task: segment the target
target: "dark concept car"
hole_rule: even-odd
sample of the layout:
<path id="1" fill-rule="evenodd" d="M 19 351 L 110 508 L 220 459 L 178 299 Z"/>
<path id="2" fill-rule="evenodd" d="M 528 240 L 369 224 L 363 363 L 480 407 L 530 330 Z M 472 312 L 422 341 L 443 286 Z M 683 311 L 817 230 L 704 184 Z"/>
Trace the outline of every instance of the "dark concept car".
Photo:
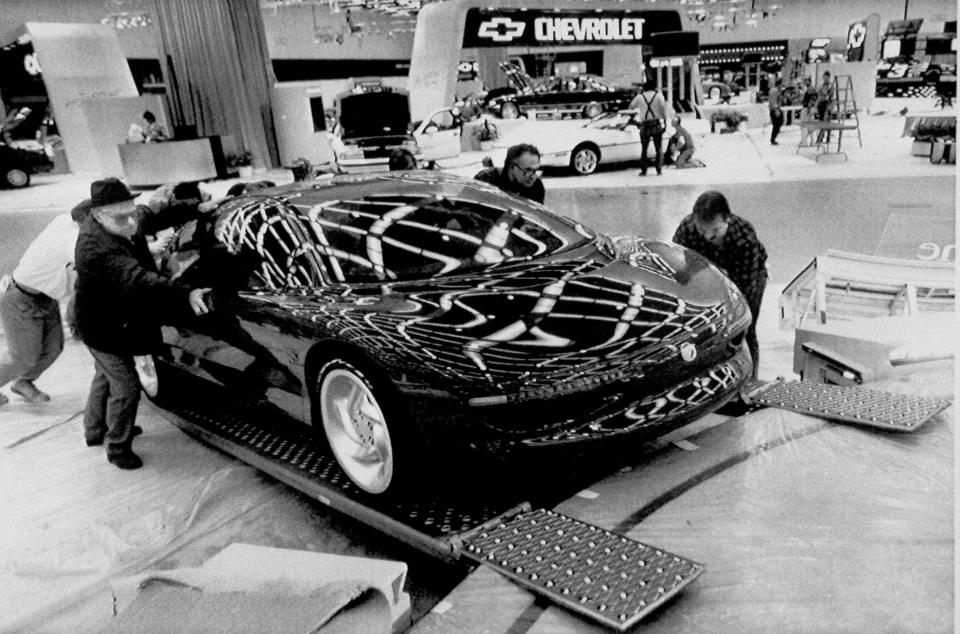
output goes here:
<path id="1" fill-rule="evenodd" d="M 570 118 L 592 118 L 605 111 L 615 111 L 627 108 L 637 92 L 637 88 L 617 88 L 596 75 L 554 76 L 534 80 L 514 62 L 503 62 L 499 66 L 509 79 L 511 87 L 490 90 L 483 98 L 483 109 L 506 120 L 535 112 Z"/>
<path id="2" fill-rule="evenodd" d="M 223 386 L 244 402 L 259 401 L 319 430 L 350 479 L 368 493 L 383 494 L 418 478 L 422 457 L 460 450 L 506 455 L 591 448 L 587 443 L 657 435 L 719 407 L 737 393 L 753 368 L 743 338 L 750 319 L 749 308 L 731 281 L 699 255 L 672 244 L 639 238 L 611 240 L 540 206 L 481 183 L 440 173 L 415 171 L 339 177 L 264 190 L 225 202 L 209 216 L 183 228 L 164 267 L 187 284 L 214 287 L 213 312 L 164 330 L 165 351 L 157 357 L 161 392 L 171 365 Z"/>
<path id="3" fill-rule="evenodd" d="M 48 148 L 34 147 L 30 145 L 9 145 L 0 141 L 0 187 L 15 188 L 22 188 L 30 185 L 31 175 L 51 171 L 54 166 L 51 156 L 53 151 Z"/>

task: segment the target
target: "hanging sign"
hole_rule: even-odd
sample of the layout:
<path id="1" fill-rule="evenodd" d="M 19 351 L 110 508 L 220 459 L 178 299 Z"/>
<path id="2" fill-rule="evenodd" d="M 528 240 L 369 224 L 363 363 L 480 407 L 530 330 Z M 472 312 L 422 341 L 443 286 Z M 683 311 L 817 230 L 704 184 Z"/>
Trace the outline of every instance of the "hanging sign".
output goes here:
<path id="1" fill-rule="evenodd" d="M 682 26 L 679 13 L 674 11 L 542 11 L 511 9 L 486 9 L 474 8 L 467 11 L 463 48 L 518 46 L 534 47 L 538 46 L 607 45 L 648 43 L 651 34 L 668 31 L 682 31 Z"/>
<path id="2" fill-rule="evenodd" d="M 866 21 L 859 21 L 851 24 L 848 29 L 847 40 L 847 50 L 846 55 L 847 61 L 863 61 L 864 55 L 864 46 L 867 34 L 867 25 Z"/>

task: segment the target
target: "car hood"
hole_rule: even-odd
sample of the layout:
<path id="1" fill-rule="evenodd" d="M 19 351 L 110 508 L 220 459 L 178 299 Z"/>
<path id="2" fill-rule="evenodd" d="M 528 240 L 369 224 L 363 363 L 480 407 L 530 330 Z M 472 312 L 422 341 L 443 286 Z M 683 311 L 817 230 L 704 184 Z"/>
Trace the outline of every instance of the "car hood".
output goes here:
<path id="1" fill-rule="evenodd" d="M 263 299 L 278 302 L 301 322 L 317 325 L 327 332 L 346 337 L 396 374 L 419 377 L 423 383 L 467 396 L 509 393 L 564 381 L 619 360 L 620 374 L 614 380 L 631 380 L 643 374 L 645 365 L 675 355 L 683 342 L 705 345 L 743 330 L 749 322 L 749 312 L 741 295 L 721 272 L 696 253 L 668 243 L 635 238 L 601 239 L 538 261 L 484 268 L 474 273 L 422 281 L 333 288 Z"/>

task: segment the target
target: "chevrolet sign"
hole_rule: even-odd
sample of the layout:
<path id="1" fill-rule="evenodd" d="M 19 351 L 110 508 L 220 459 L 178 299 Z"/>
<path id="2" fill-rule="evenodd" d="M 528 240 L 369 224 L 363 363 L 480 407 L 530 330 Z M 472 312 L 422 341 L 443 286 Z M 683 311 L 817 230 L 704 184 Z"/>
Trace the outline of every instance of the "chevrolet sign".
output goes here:
<path id="1" fill-rule="evenodd" d="M 633 41 L 640 42 L 643 36 L 643 18 L 612 18 L 592 17 L 588 18 L 572 17 L 541 17 L 534 21 L 535 36 L 538 41 L 547 43 L 562 42 L 573 42 L 577 43 L 588 42 Z"/>
<path id="2" fill-rule="evenodd" d="M 678 12 L 662 10 L 654 11 L 525 11 L 514 9 L 486 9 L 474 8 L 467 11 L 463 48 L 510 46 L 555 46 L 597 44 L 650 44 L 649 36 L 655 33 L 681 31 L 682 25 Z"/>

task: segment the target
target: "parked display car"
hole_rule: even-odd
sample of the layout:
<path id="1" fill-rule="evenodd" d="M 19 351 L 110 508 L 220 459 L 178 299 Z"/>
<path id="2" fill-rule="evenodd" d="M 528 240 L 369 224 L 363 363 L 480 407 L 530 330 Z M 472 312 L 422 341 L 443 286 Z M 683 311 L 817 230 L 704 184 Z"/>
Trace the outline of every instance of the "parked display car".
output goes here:
<path id="1" fill-rule="evenodd" d="M 385 494 L 420 480 L 438 458 L 468 451 L 502 455 L 554 456 L 662 433 L 715 409 L 736 394 L 752 371 L 743 337 L 750 320 L 749 308 L 731 281 L 699 255 L 672 244 L 643 238 L 610 239 L 532 202 L 503 193 L 490 185 L 442 173 L 412 171 L 338 177 L 263 190 L 225 202 L 200 226 L 186 225 L 164 264 L 167 273 L 191 285 L 213 286 L 212 313 L 163 328 L 164 350 L 154 358 L 157 382 L 150 391 L 160 402 L 179 370 L 226 388 L 223 398 L 270 407 L 316 429 L 352 482 L 370 494 Z M 273 416 L 258 416 L 252 424 L 277 425 Z"/>
<path id="2" fill-rule="evenodd" d="M 372 92 L 347 92 L 337 96 L 335 103 L 335 123 L 331 132 L 331 145 L 338 168 L 344 172 L 356 172 L 386 170 L 390 154 L 393 150 L 400 149 L 410 151 L 418 161 L 420 151 L 409 129 L 410 124 L 409 101 L 406 92 L 383 89 Z"/>
<path id="3" fill-rule="evenodd" d="M 47 146 L 43 146 L 35 142 L 21 142 L 15 141 L 10 144 L 0 142 L 0 186 L 10 188 L 21 188 L 29 186 L 32 174 L 47 172 L 53 169 L 52 150 Z"/>
<path id="4" fill-rule="evenodd" d="M 341 172 L 350 173 L 387 170 L 390 154 L 395 150 L 404 150 L 410 153 L 419 165 L 426 166 L 442 159 L 459 155 L 462 124 L 454 108 L 442 108 L 433 112 L 424 120 L 415 125 L 411 124 L 408 95 L 401 91 L 382 89 L 369 92 L 347 92 L 337 97 L 330 141 L 336 164 Z"/>
<path id="5" fill-rule="evenodd" d="M 591 118 L 603 112 L 627 108 L 637 92 L 637 88 L 619 88 L 595 75 L 553 76 L 534 80 L 514 62 L 503 62 L 499 66 L 509 79 L 511 87 L 491 90 L 482 97 L 482 107 L 490 113 L 505 119 L 510 119 L 535 112 L 570 118 Z"/>
<path id="6" fill-rule="evenodd" d="M 494 145 L 497 150 L 492 157 L 495 163 L 509 146 L 523 142 L 534 144 L 541 151 L 541 167 L 568 168 L 578 175 L 588 175 L 594 173 L 599 165 L 640 160 L 642 148 L 638 126 L 633 109 L 617 112 L 609 112 L 601 114 L 587 122 L 531 122 L 503 137 Z M 673 130 L 669 125 L 662 139 L 664 147 Z M 648 154 L 654 155 L 652 142 L 648 149 Z"/>

